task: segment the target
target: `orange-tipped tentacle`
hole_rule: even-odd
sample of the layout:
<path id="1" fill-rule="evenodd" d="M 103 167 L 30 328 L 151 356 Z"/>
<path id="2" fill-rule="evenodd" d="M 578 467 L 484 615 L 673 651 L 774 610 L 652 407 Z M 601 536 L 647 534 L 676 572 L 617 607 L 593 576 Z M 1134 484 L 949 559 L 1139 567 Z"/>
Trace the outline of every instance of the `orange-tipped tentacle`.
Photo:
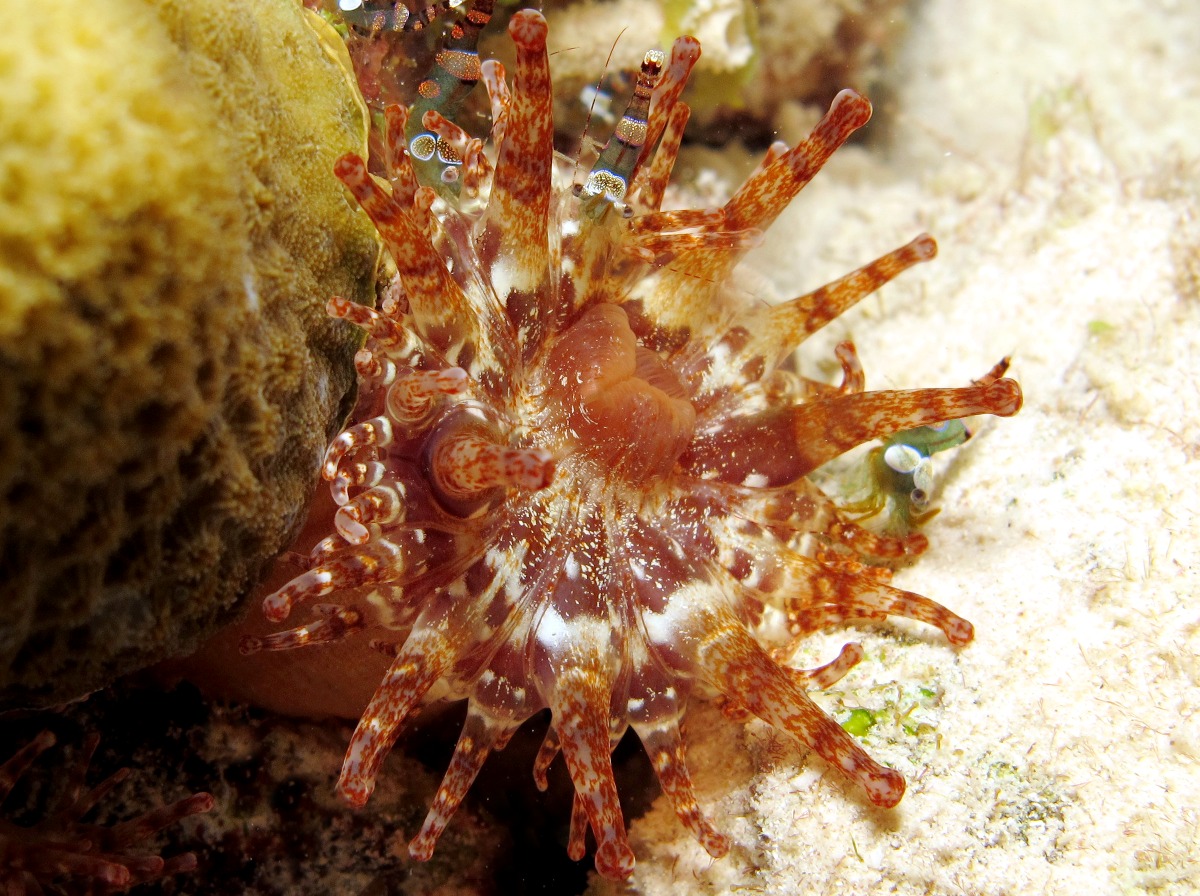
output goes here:
<path id="1" fill-rule="evenodd" d="M 491 268 L 493 284 L 500 299 L 513 314 L 519 306 L 525 312 L 513 322 L 527 341 L 541 333 L 540 319 L 547 309 L 550 254 L 548 231 L 553 157 L 552 95 L 546 46 L 547 24 L 539 12 L 524 9 L 513 16 L 508 28 L 517 50 L 515 78 L 504 124 L 504 140 L 499 149 L 488 206 L 481 225 L 479 241 L 482 262 Z"/>
<path id="2" fill-rule="evenodd" d="M 853 90 L 846 89 L 837 94 L 825 115 L 806 139 L 769 165 L 756 172 L 740 187 L 725 207 L 730 229 L 766 229 L 792 200 L 811 180 L 849 136 L 865 124 L 871 116 L 871 105 L 867 99 Z"/>
<path id="3" fill-rule="evenodd" d="M 765 308 L 757 308 L 731 322 L 730 328 L 713 349 L 723 358 L 722 364 L 710 366 L 702 391 L 707 392 L 755 380 L 776 370 L 808 337 L 907 269 L 936 255 L 936 243 L 928 234 L 922 234 L 910 242 L 849 274 L 795 299 Z M 862 391 L 863 379 L 861 367 L 850 343 L 842 343 L 835 351 L 846 377 L 839 391 Z"/>
<path id="4" fill-rule="evenodd" d="M 917 620 L 940 629 L 952 645 L 963 646 L 974 638 L 974 629 L 971 623 L 942 605 L 922 595 L 896 588 L 880 580 L 866 568 L 849 560 L 836 564 L 787 552 L 781 555 L 782 584 L 776 592 L 781 598 L 789 621 L 789 630 L 795 636 L 846 622 L 871 619 L 881 620 L 891 615 Z"/>
<path id="5" fill-rule="evenodd" d="M 557 730 L 552 723 L 546 733 L 533 764 L 533 777 L 538 790 L 545 792 L 548 787 L 548 771 L 561 748 Z"/>
<path id="6" fill-rule="evenodd" d="M 430 618 L 434 614 L 426 613 L 409 636 L 365 709 L 351 738 L 337 784 L 338 793 L 354 807 L 364 806 L 374 789 L 376 777 L 406 718 L 419 705 L 427 691 L 452 665 L 460 646 L 452 630 Z M 438 607 L 444 611 L 446 603 Z"/>
<path id="7" fill-rule="evenodd" d="M 779 666 L 741 625 L 731 621 L 708 639 L 701 649 L 701 669 L 713 686 L 765 721 L 798 737 L 859 785 L 874 805 L 891 808 L 899 802 L 905 791 L 905 783 L 901 774 L 876 762 L 833 720 L 811 701 L 786 670 Z"/>
<path id="8" fill-rule="evenodd" d="M 860 644 L 852 642 L 844 645 L 836 658 L 827 664 L 811 670 L 789 669 L 795 683 L 801 688 L 813 688 L 826 689 L 831 687 L 839 681 L 864 658 L 864 652 Z M 786 652 L 790 652 L 796 645 L 792 644 Z"/>
<path id="9" fill-rule="evenodd" d="M 665 70 L 658 82 L 651 100 L 648 118 L 648 131 L 638 164 L 639 169 L 648 155 L 659 142 L 671 119 L 672 113 L 701 54 L 700 42 L 692 36 L 680 36 L 673 42 L 671 54 Z"/>
<path id="10" fill-rule="evenodd" d="M 408 570 L 411 547 L 406 539 L 395 538 L 371 541 L 364 545 L 337 551 L 324 559 L 321 564 L 299 575 L 263 600 L 262 609 L 266 618 L 277 622 L 287 618 L 295 604 L 302 601 L 310 601 L 337 591 L 367 585 L 379 585 L 399 579 Z"/>
<path id="11" fill-rule="evenodd" d="M 379 537 L 383 527 L 404 521 L 406 512 L 407 487 L 404 482 L 386 481 L 361 491 L 338 508 L 335 514 L 335 528 L 346 542 L 353 545 L 364 545 L 373 537 Z"/>
<path id="12" fill-rule="evenodd" d="M 564 758 L 577 795 L 597 842 L 596 869 L 601 875 L 613 879 L 625 879 L 633 872 L 634 858 L 626 837 L 623 818 L 611 764 L 608 710 L 610 699 L 610 686 L 601 670 L 603 657 L 596 657 L 590 662 L 577 662 L 561 668 L 554 683 L 550 703 Z"/>
<path id="13" fill-rule="evenodd" d="M 588 828 L 588 817 L 583 798 L 577 791 L 573 797 L 570 817 L 567 850 L 568 857 L 574 861 L 582 861 L 586 854 L 586 840 Z"/>
<path id="14" fill-rule="evenodd" d="M 685 759 L 685 748 L 678 725 L 674 720 L 651 727 L 634 725 L 664 791 L 680 821 L 712 857 L 719 858 L 727 854 L 730 846 L 728 838 L 719 832 L 700 810 L 695 794 L 693 783 Z"/>
<path id="15" fill-rule="evenodd" d="M 335 163 L 335 172 L 371 218 L 392 255 L 409 300 L 412 325 L 420 335 L 450 363 L 466 368 L 473 376 L 497 366 L 494 348 L 504 343 L 485 337 L 485 325 L 491 322 L 485 311 L 470 300 L 448 270 L 442 256 L 434 247 L 411 213 L 385 192 L 368 173 L 365 162 L 357 155 L 347 154 Z"/>
<path id="16" fill-rule="evenodd" d="M 393 190 L 393 197 L 403 208 L 411 207 L 419 184 L 407 148 L 406 132 L 410 113 L 405 105 L 391 104 L 385 108 L 385 168 Z"/>
<path id="17" fill-rule="evenodd" d="M 899 616 L 924 622 L 940 629 L 952 644 L 962 646 L 973 638 L 972 624 L 931 599 L 887 585 L 888 570 L 865 566 L 840 554 L 824 554 L 818 558 L 806 556 L 780 541 L 767 525 L 742 520 L 735 525 L 711 524 L 708 532 L 718 548 L 718 556 L 730 579 L 729 588 L 748 588 L 751 597 L 781 607 L 787 616 L 790 636 L 796 637 L 841 622 Z M 751 574 L 738 576 L 735 571 L 744 568 Z"/>
<path id="18" fill-rule="evenodd" d="M 321 471 L 323 479 L 332 482 L 337 479 L 341 466 L 361 451 L 385 447 L 391 444 L 393 436 L 392 421 L 385 416 L 379 416 L 347 428 L 332 441 L 326 452 Z"/>
<path id="19" fill-rule="evenodd" d="M 472 710 L 465 721 L 449 765 L 420 831 L 409 844 L 409 853 L 416 860 L 425 861 L 431 858 L 438 839 L 461 803 L 488 755 L 501 737 L 511 733 L 511 728 L 500 724 Z"/>
<path id="20" fill-rule="evenodd" d="M 470 378 L 466 371 L 458 366 L 439 370 L 412 371 L 398 378 L 387 392 L 387 407 L 389 414 L 402 424 L 415 425 L 425 420 L 437 402 L 445 397 L 465 394 L 470 386 Z"/>
<path id="21" fill-rule="evenodd" d="M 761 336 L 761 349 L 767 357 L 769 369 L 773 369 L 784 357 L 793 351 L 809 336 L 912 266 L 930 260 L 936 256 L 937 246 L 933 238 L 927 234 L 921 234 L 908 243 L 888 253 L 851 273 L 802 296 L 769 308 L 762 326 L 757 329 Z"/>
<path id="22" fill-rule="evenodd" d="M 514 448 L 507 445 L 492 430 L 465 414 L 458 414 L 442 424 L 428 440 L 427 461 L 431 483 L 443 500 L 454 506 L 465 505 L 487 498 L 498 489 L 511 488 L 529 492 L 545 488 L 553 480 L 555 462 L 547 450 L 539 448 Z"/>
<path id="23" fill-rule="evenodd" d="M 651 211 L 659 210 L 681 148 L 686 125 L 690 115 L 690 107 L 680 101 L 671 109 L 658 147 L 654 150 L 650 165 L 643 167 L 634 179 L 633 200 L 638 207 Z"/>
<path id="24" fill-rule="evenodd" d="M 870 117 L 870 103 L 854 91 L 846 90 L 838 94 L 828 112 L 807 139 L 749 177 L 725 206 L 725 230 L 731 233 L 765 231 L 788 204 L 815 175 L 837 148 Z M 743 239 L 731 245 L 717 247 L 701 244 L 678 254 L 669 268 L 659 274 L 645 299 L 649 313 L 660 327 L 670 332 L 711 332 L 727 324 L 728 312 L 714 298 L 718 286 L 726 280 L 739 260 L 752 245 Z"/>
<path id="25" fill-rule="evenodd" d="M 987 385 L 958 388 L 866 392 L 842 395 L 792 406 L 773 407 L 761 412 L 698 425 L 697 435 L 682 460 L 685 471 L 700 478 L 765 487 L 784 485 L 796 481 L 856 445 L 903 430 L 981 414 L 1011 416 L 1019 410 L 1023 398 L 1015 380 L 1001 379 Z"/>
<path id="26" fill-rule="evenodd" d="M 511 96 L 506 79 L 506 73 L 502 64 L 495 60 L 487 60 L 482 64 L 481 75 L 489 100 L 492 123 L 490 138 L 493 145 L 498 147 L 503 145 L 507 127 L 508 114 L 511 103 Z"/>
<path id="27" fill-rule="evenodd" d="M 292 629 L 260 636 L 246 636 L 240 641 L 239 650 L 245 656 L 265 650 L 275 651 L 295 649 L 318 643 L 329 643 L 343 639 L 364 627 L 362 615 L 356 608 L 327 604 L 317 604 L 313 609 L 320 616 L 318 620 Z"/>
<path id="28" fill-rule="evenodd" d="M 336 505 L 344 505 L 351 500 L 351 490 L 368 489 L 382 482 L 387 471 L 386 466 L 378 461 L 353 462 L 343 461 L 338 467 L 329 489 Z"/>

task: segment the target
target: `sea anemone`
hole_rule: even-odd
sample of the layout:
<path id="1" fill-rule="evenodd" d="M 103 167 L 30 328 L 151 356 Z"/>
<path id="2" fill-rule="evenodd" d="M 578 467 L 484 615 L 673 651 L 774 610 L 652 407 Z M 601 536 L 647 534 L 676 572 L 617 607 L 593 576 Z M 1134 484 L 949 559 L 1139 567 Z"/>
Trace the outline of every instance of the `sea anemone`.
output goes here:
<path id="1" fill-rule="evenodd" d="M 128 768 L 119 770 L 91 789 L 84 791 L 85 776 L 100 737 L 91 734 L 87 739 L 58 799 L 41 821 L 28 826 L 0 818 L 0 882 L 7 894 L 42 893 L 42 885 L 69 880 L 91 892 L 106 893 L 196 869 L 196 857 L 190 852 L 167 859 L 144 852 L 146 838 L 186 817 L 211 810 L 215 802 L 209 793 L 197 793 L 123 822 L 109 825 L 83 821 L 111 790 L 131 774 Z M 0 765 L 0 805 L 7 800 L 14 787 L 38 757 L 56 743 L 55 734 L 44 730 Z"/>
<path id="2" fill-rule="evenodd" d="M 396 275 L 377 311 L 334 297 L 329 313 L 364 328 L 368 341 L 357 357 L 361 394 L 356 420 L 330 445 L 322 470 L 337 504 L 335 532 L 314 547 L 304 572 L 264 599 L 265 615 L 276 622 L 316 600 L 312 622 L 242 641 L 243 652 L 293 649 L 354 636 L 370 638 L 392 663 L 356 727 L 336 786 L 350 805 L 362 806 L 406 718 L 426 700 L 468 700 L 466 721 L 439 791 L 409 853 L 426 860 L 490 751 L 501 749 L 521 723 L 548 706 L 553 719 L 533 772 L 539 785 L 560 751 L 575 789 L 568 852 L 581 859 L 590 828 L 601 875 L 626 878 L 634 868 L 609 754 L 629 726 L 636 731 L 681 822 L 716 857 L 730 846 L 697 806 L 679 727 L 689 699 L 711 695 L 793 734 L 858 784 L 876 806 L 893 807 L 905 792 L 901 774 L 876 762 L 805 694 L 839 680 L 863 655 L 853 643 L 821 669 L 799 671 L 775 661 L 806 634 L 842 622 L 904 616 L 934 625 L 956 646 L 972 640 L 971 624 L 930 599 L 889 586 L 884 572 L 868 564 L 915 556 L 927 547 L 925 536 L 883 537 L 856 525 L 807 477 L 852 446 L 895 432 L 978 414 L 1013 415 L 1022 404 L 1019 385 L 995 372 L 963 388 L 868 392 L 852 345 L 838 346 L 843 383 L 828 385 L 797 374 L 790 359 L 801 341 L 905 269 L 936 254 L 926 234 L 841 279 L 778 306 L 749 305 L 733 287 L 737 262 L 831 155 L 871 114 L 867 99 L 843 90 L 807 140 L 790 149 L 778 143 L 722 209 L 660 209 L 689 112 L 679 97 L 700 49 L 694 38 L 679 38 L 669 54 L 648 53 L 627 111 L 581 184 L 573 175 L 578 161 L 554 154 L 545 19 L 526 9 L 510 19 L 517 64 L 511 91 L 497 62 L 480 63 L 473 48 L 492 11 L 484 0 L 455 25 L 413 109 L 388 108 L 384 184 L 358 155 L 342 156 L 335 172 L 374 222 L 395 261 Z M 493 153 L 449 119 L 478 78 L 491 96 Z"/>

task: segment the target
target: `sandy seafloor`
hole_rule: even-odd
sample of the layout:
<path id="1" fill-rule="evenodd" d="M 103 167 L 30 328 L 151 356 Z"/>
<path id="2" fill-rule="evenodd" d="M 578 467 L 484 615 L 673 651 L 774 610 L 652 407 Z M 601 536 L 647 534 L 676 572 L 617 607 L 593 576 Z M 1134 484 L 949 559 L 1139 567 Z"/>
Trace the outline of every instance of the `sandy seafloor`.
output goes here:
<path id="1" fill-rule="evenodd" d="M 871 388 L 962 384 L 1008 353 L 1026 398 L 1019 417 L 983 422 L 976 439 L 943 463 L 942 513 L 927 527 L 931 551 L 895 583 L 940 600 L 975 623 L 976 641 L 958 652 L 921 626 L 896 624 L 863 633 L 831 632 L 806 644 L 796 663 L 811 666 L 830 659 L 844 640 L 862 640 L 868 659 L 819 701 L 832 710 L 866 707 L 878 720 L 861 741 L 874 756 L 905 772 L 910 788 L 898 809 L 875 810 L 839 776 L 766 724 L 727 725 L 712 708 L 692 712 L 689 760 L 705 807 L 736 842 L 729 858 L 715 862 L 681 830 L 663 798 L 631 828 L 638 865 L 629 889 L 594 879 L 592 893 L 1053 894 L 1194 893 L 1200 891 L 1200 614 L 1197 517 L 1200 500 L 1200 25 L 1200 6 L 1187 2 L 962 2 L 922 2 L 893 75 L 895 104 L 866 149 L 843 149 L 777 225 L 756 260 L 785 298 L 816 285 L 925 229 L 939 238 L 940 257 L 890 285 L 805 347 L 803 358 L 823 358 L 842 337 L 856 341 Z"/>
<path id="2" fill-rule="evenodd" d="M 898 809 L 881 811 L 788 736 L 759 723 L 733 724 L 707 705 L 689 713 L 689 760 L 703 808 L 734 841 L 729 857 L 714 861 L 687 835 L 663 798 L 629 824 L 638 866 L 628 885 L 591 878 L 592 894 L 1179 894 L 1200 892 L 1200 610 L 1196 525 L 1200 494 L 1200 12 L 1195 2 L 962 2 L 924 0 L 887 78 L 892 89 L 863 144 L 841 150 L 752 255 L 745 286 L 754 296 L 788 298 L 832 279 L 927 229 L 940 241 L 939 258 L 908 273 L 810 341 L 802 353 L 805 373 L 833 377 L 832 345 L 853 338 L 872 389 L 964 384 L 1007 354 L 1025 393 L 1025 408 L 1012 420 L 981 420 L 972 443 L 937 459 L 942 476 L 929 553 L 894 582 L 944 603 L 976 625 L 975 643 L 956 651 L 929 627 L 896 621 L 867 629 L 831 631 L 807 640 L 794 662 L 807 668 L 830 660 L 846 640 L 862 641 L 866 660 L 818 701 L 841 720 L 854 708 L 870 710 L 875 724 L 860 740 L 872 755 L 905 773 L 909 791 Z M 495 875 L 515 838 L 527 844 L 520 862 L 561 865 L 568 801 L 530 810 L 529 754 L 492 759 L 477 792 L 457 814 L 431 863 L 413 867 L 396 836 L 415 832 L 451 749 L 446 738 L 427 755 L 433 774 L 396 750 L 368 813 L 354 816 L 333 799 L 332 783 L 350 725 L 288 723 L 166 695 L 102 714 L 113 762 L 143 764 L 131 745 L 151 716 L 183 736 L 186 755 L 159 777 L 173 787 L 210 788 L 223 804 L 222 816 L 193 820 L 177 832 L 181 848 L 198 848 L 203 870 L 142 892 L 466 893 L 507 891 Z M 756 157 L 733 149 L 691 153 L 678 168 L 693 188 L 714 199 L 732 189 Z M 625 810 L 635 816 L 639 794 L 622 782 Z M 522 795 L 506 814 L 496 806 L 505 789 Z M 518 824 L 546 831 L 522 837 Z"/>

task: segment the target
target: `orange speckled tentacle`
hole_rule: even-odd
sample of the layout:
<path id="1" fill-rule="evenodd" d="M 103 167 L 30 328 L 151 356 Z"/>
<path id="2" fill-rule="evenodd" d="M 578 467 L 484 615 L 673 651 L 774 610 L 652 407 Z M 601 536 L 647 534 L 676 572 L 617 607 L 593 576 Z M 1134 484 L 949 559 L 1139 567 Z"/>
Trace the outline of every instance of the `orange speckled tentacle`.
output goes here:
<path id="1" fill-rule="evenodd" d="M 512 733 L 475 713 L 469 713 L 459 736 L 451 761 L 420 831 L 409 844 L 410 855 L 417 860 L 428 860 L 433 854 L 437 841 L 462 801 L 487 757 L 502 735 Z"/>
<path id="2" fill-rule="evenodd" d="M 475 372 L 496 367 L 497 361 L 492 350 L 495 341 L 484 338 L 479 314 L 446 267 L 442 257 L 434 248 L 411 214 L 381 188 L 368 173 L 364 161 L 356 155 L 346 154 L 335 163 L 335 173 L 349 189 L 377 227 L 395 262 L 409 299 L 413 324 L 419 333 L 450 362 Z"/>
<path id="3" fill-rule="evenodd" d="M 701 649 L 701 667 L 712 685 L 742 706 L 769 723 L 792 733 L 810 746 L 825 760 L 840 769 L 860 786 L 874 805 L 891 808 L 899 802 L 905 791 L 905 782 L 901 774 L 874 761 L 837 723 L 822 712 L 795 682 L 738 623 L 731 620 L 708 639 Z"/>
<path id="4" fill-rule="evenodd" d="M 721 228 L 725 222 L 724 210 L 719 208 L 710 208 L 706 209 L 682 209 L 650 212 L 634 218 L 630 221 L 629 228 L 631 233 L 637 235 L 653 233 L 665 230 L 677 230 L 693 228 Z"/>
<path id="5" fill-rule="evenodd" d="M 838 360 L 843 372 L 843 382 L 836 390 L 843 394 L 857 393 L 865 390 L 865 373 L 853 343 L 847 341 L 838 344 L 835 348 L 835 356 Z"/>
<path id="6" fill-rule="evenodd" d="M 701 53 L 700 41 L 691 36 L 680 36 L 673 43 L 670 58 L 664 72 L 655 89 L 649 111 L 647 136 L 638 163 L 638 169 L 643 165 L 648 155 L 658 143 L 670 121 L 673 110 Z"/>
<path id="7" fill-rule="evenodd" d="M 281 621 L 287 618 L 296 603 L 321 597 L 337 591 L 368 585 L 382 584 L 399 578 L 406 570 L 406 552 L 403 545 L 383 538 L 350 551 L 344 551 L 328 558 L 321 564 L 298 576 L 263 600 L 262 608 L 265 616 L 272 621 Z"/>
<path id="8" fill-rule="evenodd" d="M 649 166 L 644 166 L 635 178 L 634 187 L 634 196 L 640 207 L 656 212 L 660 207 L 682 144 L 687 122 L 690 116 L 690 107 L 680 101 L 671 109 L 659 144 Z"/>
<path id="9" fill-rule="evenodd" d="M 364 627 L 361 613 L 356 608 L 337 605 L 321 604 L 313 608 L 321 618 L 311 623 L 288 630 L 260 636 L 247 636 L 240 641 L 240 653 L 247 655 L 264 650 L 287 650 L 300 648 L 311 644 L 326 643 L 342 639 L 352 632 Z"/>
<path id="10" fill-rule="evenodd" d="M 724 231 L 705 231 L 696 233 L 648 233 L 637 237 L 630 242 L 629 249 L 637 251 L 649 260 L 665 263 L 694 252 L 741 252 L 761 243 L 762 234 L 757 231 L 728 232 Z"/>
<path id="11" fill-rule="evenodd" d="M 988 385 L 957 388 L 867 392 L 841 395 L 790 407 L 778 407 L 726 421 L 723 426 L 706 429 L 698 425 L 698 434 L 681 463 L 694 476 L 770 487 L 793 482 L 856 445 L 899 431 L 979 414 L 1010 416 L 1020 410 L 1021 390 L 1014 380 L 1002 379 Z"/>
<path id="12" fill-rule="evenodd" d="M 921 234 L 913 240 L 849 274 L 795 299 L 771 307 L 767 313 L 768 320 L 765 328 L 776 334 L 781 343 L 779 353 L 790 352 L 806 338 L 913 265 L 931 260 L 936 256 L 937 246 L 933 238 L 927 234 Z"/>
<path id="13" fill-rule="evenodd" d="M 814 402 L 799 407 L 793 419 L 795 444 L 806 447 L 803 476 L 853 446 L 898 431 L 979 414 L 1007 417 L 1018 413 L 1022 403 L 1022 393 L 1017 383 L 1010 379 L 1003 379 L 981 386 L 969 386 L 965 388 L 867 392 L 839 396 L 827 402 Z"/>
<path id="14" fill-rule="evenodd" d="M 870 118 L 871 104 L 855 91 L 844 90 L 835 97 L 830 109 L 808 138 L 770 164 L 753 173 L 725 206 L 725 230 L 730 233 L 765 230 L 786 206 L 815 175 L 838 147 Z M 731 246 L 716 248 L 700 243 L 676 256 L 671 266 L 659 275 L 651 313 L 659 325 L 669 330 L 686 333 L 718 327 L 726 313 L 714 300 L 716 289 L 727 278 L 739 259 L 753 244 L 753 240 L 741 240 Z"/>
<path id="15" fill-rule="evenodd" d="M 376 342 L 383 346 L 390 347 L 402 344 L 407 341 L 409 337 L 406 331 L 393 320 L 368 307 L 351 302 L 340 296 L 332 296 L 327 304 L 326 310 L 329 315 L 352 323 L 367 331 Z"/>
<path id="16" fill-rule="evenodd" d="M 575 861 L 582 861 L 586 854 L 586 839 L 588 827 L 588 818 L 583 799 L 577 790 L 573 798 L 570 817 L 567 850 L 568 857 Z"/>
<path id="17" fill-rule="evenodd" d="M 729 839 L 718 831 L 700 810 L 685 759 L 685 748 L 677 723 L 672 721 L 654 727 L 634 726 L 649 757 L 663 790 L 681 823 L 689 830 L 711 856 L 719 858 L 727 854 L 730 846 Z"/>
<path id="18" fill-rule="evenodd" d="M 836 658 L 823 666 L 811 670 L 787 669 L 798 687 L 828 689 L 839 681 L 864 658 L 864 651 L 860 644 L 852 642 L 844 645 Z M 797 644 L 793 643 L 779 651 L 785 657 L 793 652 Z"/>
<path id="19" fill-rule="evenodd" d="M 635 859 L 627 841 L 611 763 L 608 712 L 610 689 L 601 667 L 601 657 L 589 662 L 578 662 L 560 670 L 550 703 L 563 754 L 574 786 L 598 845 L 596 857 L 596 870 L 606 877 L 624 879 L 632 873 Z"/>
<path id="20" fill-rule="evenodd" d="M 399 378 L 389 388 L 387 394 L 387 408 L 392 417 L 402 424 L 415 425 L 426 419 L 437 401 L 445 397 L 464 394 L 469 390 L 470 378 L 466 371 L 458 367 L 451 367 L 439 370 L 413 371 Z"/>
<path id="21" fill-rule="evenodd" d="M 497 291 L 512 313 L 515 305 L 511 293 L 534 293 L 544 289 L 549 273 L 548 227 L 553 149 L 552 95 L 546 46 L 547 24 L 539 12 L 523 9 L 510 20 L 509 31 L 517 50 L 515 81 L 508 103 L 503 142 L 499 150 L 489 203 L 482 225 L 481 256 L 485 264 L 491 264 Z M 539 303 L 521 305 L 536 320 L 542 312 Z M 517 327 L 532 326 L 534 321 L 518 319 Z"/>
<path id="22" fill-rule="evenodd" d="M 392 421 L 383 416 L 372 418 L 350 427 L 338 435 L 328 447 L 321 469 L 322 478 L 332 482 L 338 475 L 339 466 L 344 459 L 365 449 L 380 448 L 390 445 L 393 437 Z"/>
<path id="23" fill-rule="evenodd" d="M 843 569 L 797 554 L 782 555 L 786 584 L 778 592 L 785 596 L 784 609 L 788 616 L 791 634 L 800 635 L 845 622 L 866 619 L 883 619 L 890 615 L 914 619 L 938 627 L 952 645 L 961 646 L 973 640 L 974 629 L 971 623 L 940 604 L 921 595 L 893 587 L 863 572 L 863 567 Z M 802 595 L 790 600 L 786 599 L 787 594 Z"/>
<path id="24" fill-rule="evenodd" d="M 837 94 L 826 114 L 806 140 L 751 176 L 725 205 L 730 229 L 766 229 L 853 132 L 866 124 L 871 115 L 871 105 L 867 99 L 853 90 L 846 89 Z"/>
<path id="25" fill-rule="evenodd" d="M 456 657 L 458 645 L 453 634 L 445 628 L 423 626 L 415 629 L 402 647 L 363 713 L 351 739 L 337 784 L 337 790 L 346 801 L 357 808 L 365 805 L 375 787 L 376 777 L 405 719 L 421 701 L 428 690 L 450 667 Z"/>
<path id="26" fill-rule="evenodd" d="M 537 788 L 541 791 L 546 791 L 548 787 L 548 771 L 560 750 L 560 742 L 556 728 L 552 724 L 548 729 L 534 761 L 533 768 L 533 777 Z"/>
<path id="27" fill-rule="evenodd" d="M 504 66 L 496 60 L 486 60 L 481 67 L 481 77 L 488 95 L 492 121 L 491 140 L 494 146 L 502 146 L 504 142 L 511 99 Z"/>
<path id="28" fill-rule="evenodd" d="M 714 536 L 728 551 L 740 550 L 754 556 L 758 584 L 753 588 L 761 598 L 780 604 L 789 619 L 789 634 L 794 637 L 840 623 L 870 619 L 882 620 L 890 615 L 909 618 L 938 627 L 952 644 L 961 646 L 973 640 L 974 630 L 970 622 L 929 598 L 893 587 L 880 579 L 887 571 L 870 572 L 859 564 L 824 562 L 783 547 L 756 527 L 744 525 L 734 534 L 727 529 L 714 531 Z"/>
<path id="29" fill-rule="evenodd" d="M 455 500 L 471 500 L 497 487 L 510 487 L 528 490 L 545 488 L 552 478 L 554 466 L 550 453 L 543 449 L 514 449 L 498 443 L 476 431 L 459 430 L 443 439 L 435 440 L 430 455 L 431 472 L 444 493 Z"/>
<path id="30" fill-rule="evenodd" d="M 406 137 L 409 115 L 407 107 L 399 104 L 390 104 L 385 109 L 385 165 L 393 190 L 393 197 L 404 208 L 411 207 L 419 185 L 407 148 Z"/>
<path id="31" fill-rule="evenodd" d="M 752 313 L 749 319 L 734 322 L 738 347 L 723 370 L 741 372 L 749 368 L 770 373 L 811 335 L 912 266 L 936 257 L 936 242 L 927 234 L 921 234 L 907 244 L 892 251 L 853 272 L 795 299 Z M 713 388 L 714 384 L 710 379 L 705 388 Z M 839 355 L 845 370 L 847 360 Z M 757 365 L 751 366 L 755 359 L 762 359 Z M 727 335 L 726 342 L 734 341 Z"/>

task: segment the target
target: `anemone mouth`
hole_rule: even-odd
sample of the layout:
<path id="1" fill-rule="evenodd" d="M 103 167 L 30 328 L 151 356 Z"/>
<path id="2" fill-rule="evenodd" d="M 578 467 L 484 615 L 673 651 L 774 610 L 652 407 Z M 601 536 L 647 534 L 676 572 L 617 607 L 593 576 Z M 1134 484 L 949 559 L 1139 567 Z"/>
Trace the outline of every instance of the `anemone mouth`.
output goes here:
<path id="1" fill-rule="evenodd" d="M 879 806 L 894 807 L 905 791 L 901 773 L 878 764 L 806 695 L 845 676 L 863 654 L 854 644 L 818 670 L 793 670 L 774 661 L 766 644 L 765 608 L 784 621 L 783 652 L 824 626 L 899 615 L 937 626 L 956 646 L 972 640 L 971 624 L 926 597 L 893 588 L 873 562 L 914 556 L 928 545 L 923 535 L 881 536 L 858 526 L 807 478 L 812 471 L 853 446 L 882 436 L 980 413 L 1015 414 L 1021 391 L 1000 367 L 965 388 L 869 392 L 852 345 L 837 347 L 844 380 L 836 386 L 801 378 L 784 363 L 805 338 L 910 266 L 932 258 L 937 246 L 926 234 L 831 284 L 774 307 L 746 309 L 725 286 L 737 262 L 838 146 L 870 117 L 870 104 L 852 91 L 841 92 L 808 139 L 791 150 L 778 145 L 721 209 L 661 210 L 688 113 L 679 98 L 700 47 L 692 37 L 676 41 L 669 58 L 648 53 L 629 108 L 580 189 L 554 165 L 545 22 L 537 12 L 521 11 L 509 23 L 518 61 L 511 89 L 499 64 L 445 65 L 423 83 L 418 105 L 387 110 L 386 187 L 356 155 L 340 159 L 335 172 L 375 223 L 397 266 L 390 302 L 377 311 L 333 300 L 329 312 L 365 329 L 358 421 L 333 440 L 322 470 L 338 504 L 335 534 L 318 544 L 302 573 L 263 602 L 268 617 L 281 621 L 299 604 L 365 590 L 368 603 L 317 603 L 315 621 L 242 643 L 245 651 L 293 649 L 379 630 L 390 665 L 351 738 L 337 788 L 349 803 L 362 806 L 403 723 L 435 689 L 468 702 L 467 719 L 426 822 L 409 847 L 414 858 L 426 859 L 486 759 L 530 716 L 549 706 L 553 722 L 533 771 L 538 780 L 560 752 L 576 789 L 568 853 L 581 859 L 590 830 L 600 874 L 626 878 L 634 868 L 609 756 L 625 729 L 634 727 L 682 824 L 716 857 L 730 845 L 697 807 L 679 724 L 692 694 L 709 690 L 808 744 Z M 475 76 L 485 81 L 493 111 L 494 160 L 449 119 Z M 457 54 L 472 51 L 492 4 L 476 1 L 448 46 Z M 454 153 L 428 152 L 430 138 Z"/>

